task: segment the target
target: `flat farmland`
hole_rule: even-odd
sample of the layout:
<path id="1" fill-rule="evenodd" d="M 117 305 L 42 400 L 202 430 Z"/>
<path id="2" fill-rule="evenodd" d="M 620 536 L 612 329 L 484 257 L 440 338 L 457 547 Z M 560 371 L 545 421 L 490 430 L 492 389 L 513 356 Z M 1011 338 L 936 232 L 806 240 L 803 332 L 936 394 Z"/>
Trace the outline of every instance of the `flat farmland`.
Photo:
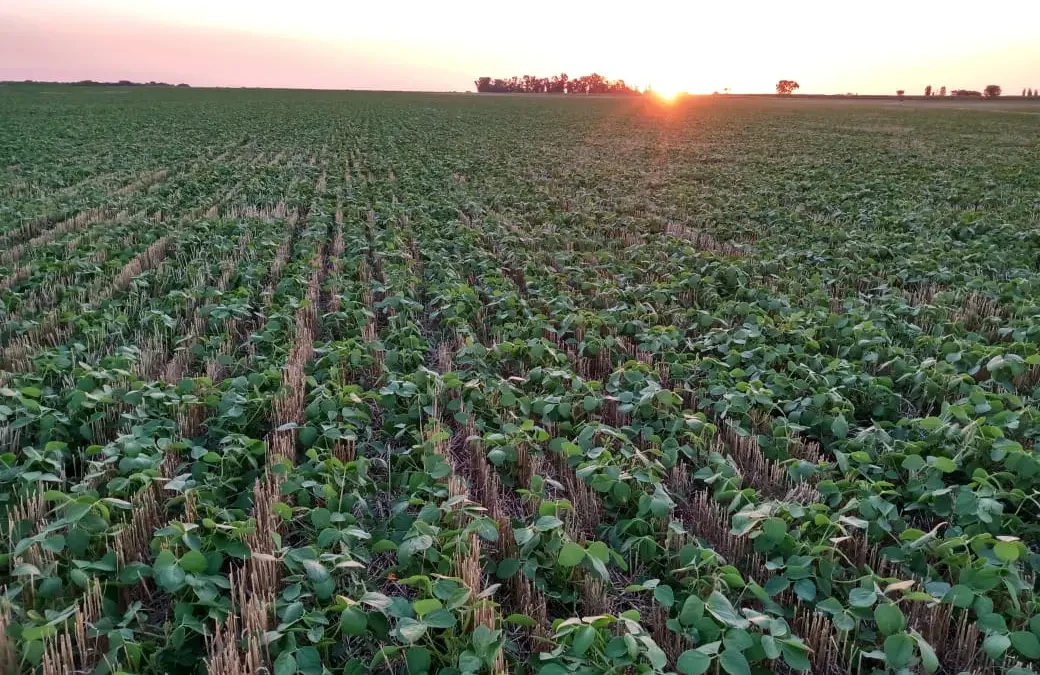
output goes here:
<path id="1" fill-rule="evenodd" d="M 716 673 L 1028 673 L 1040 660 L 1040 406 L 1040 117 L 1028 103 L 1000 107 L 710 97 L 681 99 L 123 88 L 0 85 L 0 673 L 246 675 Z"/>

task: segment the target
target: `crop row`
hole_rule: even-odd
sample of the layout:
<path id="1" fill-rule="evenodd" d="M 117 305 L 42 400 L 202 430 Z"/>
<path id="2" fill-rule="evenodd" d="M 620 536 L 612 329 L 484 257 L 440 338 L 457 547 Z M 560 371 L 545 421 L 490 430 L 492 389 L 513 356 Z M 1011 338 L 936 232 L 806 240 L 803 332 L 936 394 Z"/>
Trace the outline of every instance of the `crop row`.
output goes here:
<path id="1" fill-rule="evenodd" d="M 351 100 L 349 117 L 319 96 L 309 108 L 279 102 L 256 121 L 267 133 L 245 133 L 245 116 L 212 138 L 212 159 L 201 159 L 128 192 L 100 180 L 109 208 L 94 222 L 45 222 L 4 235 L 27 245 L 5 264 L 0 480 L 6 515 L 0 662 L 12 672 L 413 673 L 778 672 L 1023 670 L 1040 657 L 1040 629 L 1035 592 L 1038 532 L 1036 292 L 1029 229 L 983 228 L 946 193 L 959 226 L 936 236 L 938 210 L 895 219 L 903 188 L 885 187 L 890 157 L 854 160 L 871 187 L 819 200 L 801 184 L 814 174 L 795 153 L 798 176 L 751 155 L 705 170 L 732 142 L 779 138 L 769 114 L 739 108 L 726 120 L 614 101 L 437 103 L 421 108 L 374 95 Z M 699 186 L 705 172 L 760 186 L 747 205 Z M 73 190 L 70 210 L 88 213 L 94 198 Z M 1012 218 L 1026 207 L 998 199 L 993 209 Z M 985 262 L 999 248 L 1011 248 L 1002 267 Z M 860 140 L 829 135 L 826 142 L 855 148 Z M 838 175 L 851 169 L 835 159 L 821 169 Z"/>

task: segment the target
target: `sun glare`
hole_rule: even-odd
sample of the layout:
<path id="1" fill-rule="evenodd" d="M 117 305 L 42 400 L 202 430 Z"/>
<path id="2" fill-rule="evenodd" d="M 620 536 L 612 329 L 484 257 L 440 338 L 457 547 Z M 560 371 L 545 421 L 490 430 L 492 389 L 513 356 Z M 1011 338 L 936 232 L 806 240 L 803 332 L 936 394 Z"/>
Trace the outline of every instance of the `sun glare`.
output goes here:
<path id="1" fill-rule="evenodd" d="M 664 102 L 674 102 L 674 101 L 678 95 L 678 91 L 674 89 L 653 89 L 654 95 Z"/>

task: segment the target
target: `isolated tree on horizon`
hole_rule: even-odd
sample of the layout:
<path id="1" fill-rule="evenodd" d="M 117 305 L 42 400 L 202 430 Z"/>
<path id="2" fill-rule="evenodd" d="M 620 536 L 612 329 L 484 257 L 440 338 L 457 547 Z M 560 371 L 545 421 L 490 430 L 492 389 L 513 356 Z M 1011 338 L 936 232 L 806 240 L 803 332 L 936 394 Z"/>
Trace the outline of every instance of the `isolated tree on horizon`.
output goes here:
<path id="1" fill-rule="evenodd" d="M 931 85 L 927 85 L 925 89 L 924 96 L 928 97 L 932 96 L 932 87 Z"/>
<path id="2" fill-rule="evenodd" d="M 897 96 L 901 98 L 904 96 L 905 92 L 905 90 L 901 89 L 896 91 Z"/>
<path id="3" fill-rule="evenodd" d="M 777 95 L 785 96 L 789 96 L 796 90 L 800 88 L 798 81 L 784 79 L 779 81 L 776 85 L 776 89 Z"/>
<path id="4" fill-rule="evenodd" d="M 989 98 L 995 98 L 1001 96 L 1002 92 L 1002 88 L 998 85 L 992 84 L 986 86 L 983 93 L 984 97 Z"/>
<path id="5" fill-rule="evenodd" d="M 945 85 L 942 85 L 940 89 L 940 96 L 945 97 L 947 94 L 947 89 Z"/>

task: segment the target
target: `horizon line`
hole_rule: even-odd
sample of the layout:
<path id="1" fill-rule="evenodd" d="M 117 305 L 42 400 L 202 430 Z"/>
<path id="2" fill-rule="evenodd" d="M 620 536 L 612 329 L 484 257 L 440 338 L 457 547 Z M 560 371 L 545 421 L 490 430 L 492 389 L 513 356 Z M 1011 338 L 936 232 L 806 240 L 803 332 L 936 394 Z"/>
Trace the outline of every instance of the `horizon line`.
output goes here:
<path id="1" fill-rule="evenodd" d="M 79 80 L 38 80 L 34 79 L 0 80 L 0 85 L 39 85 L 126 88 L 157 88 L 211 90 L 327 91 L 332 92 L 460 94 L 487 96 L 564 97 L 608 97 L 629 98 L 633 96 L 654 95 L 655 91 L 649 86 L 634 94 L 604 93 L 524 92 L 480 92 L 472 90 L 426 89 L 341 88 L 335 87 L 218 85 L 195 85 L 188 82 L 175 83 L 155 80 L 148 81 L 122 80 L 96 80 L 87 78 Z M 952 99 L 971 100 L 1015 99 L 1036 100 L 1036 97 L 1023 96 L 1019 93 L 1003 93 L 997 97 L 990 98 L 978 96 L 956 96 L 951 93 L 955 89 L 949 89 L 946 95 L 863 93 L 794 93 L 781 95 L 774 92 L 729 92 L 723 91 L 703 92 L 677 91 L 673 97 L 707 97 L 711 98 L 738 97 L 809 98 L 827 97 L 832 98 Z"/>

